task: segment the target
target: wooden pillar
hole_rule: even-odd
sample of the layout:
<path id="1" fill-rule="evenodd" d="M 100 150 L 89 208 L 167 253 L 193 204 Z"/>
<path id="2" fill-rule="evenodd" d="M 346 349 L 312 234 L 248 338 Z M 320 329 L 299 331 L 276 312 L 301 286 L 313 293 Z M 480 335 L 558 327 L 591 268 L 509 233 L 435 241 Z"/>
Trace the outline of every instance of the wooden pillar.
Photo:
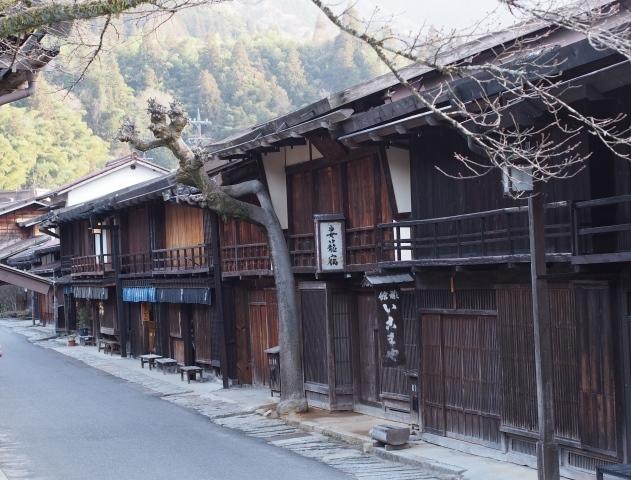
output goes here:
<path id="1" fill-rule="evenodd" d="M 193 327 L 192 316 L 192 304 L 181 304 L 182 322 L 182 333 L 184 344 L 185 365 L 194 365 L 193 338 L 192 331 Z"/>
<path id="2" fill-rule="evenodd" d="M 38 305 L 38 303 L 36 300 L 36 294 L 34 291 L 30 291 L 30 298 L 32 317 L 32 325 L 36 325 L 37 312 L 36 309 Z"/>
<path id="3" fill-rule="evenodd" d="M 157 324 L 157 328 L 156 328 L 159 340 L 159 354 L 164 357 L 171 357 L 170 348 L 170 331 L 169 318 L 167 310 L 167 305 L 164 303 L 155 303 L 155 309 Z"/>
<path id="4" fill-rule="evenodd" d="M 528 200 L 531 265 L 531 277 L 534 335 L 537 399 L 539 438 L 537 445 L 537 454 L 538 476 L 539 480 L 559 480 L 559 461 L 558 446 L 555 442 L 554 436 L 555 432 L 553 386 L 553 364 L 548 282 L 546 277 L 545 246 L 545 210 L 544 195 L 539 183 L 535 183 L 533 194 Z"/>
<path id="5" fill-rule="evenodd" d="M 119 325 L 120 343 L 120 347 L 121 357 L 127 357 L 128 324 L 127 319 L 127 311 L 124 307 L 122 285 L 120 277 L 120 254 L 121 250 L 120 239 L 120 216 L 117 216 L 115 225 L 109 226 L 112 233 L 111 243 L 112 241 L 112 266 L 114 271 L 115 279 L 116 311 Z"/>
<path id="6" fill-rule="evenodd" d="M 210 217 L 212 260 L 213 264 L 212 275 L 212 281 L 214 289 L 215 312 L 217 321 L 219 325 L 218 331 L 220 336 L 219 342 L 221 350 L 221 371 L 223 383 L 223 388 L 229 388 L 228 358 L 226 340 L 230 336 L 225 332 L 227 324 L 224 319 L 223 296 L 221 263 L 220 248 L 219 225 L 218 216 L 212 213 Z"/>

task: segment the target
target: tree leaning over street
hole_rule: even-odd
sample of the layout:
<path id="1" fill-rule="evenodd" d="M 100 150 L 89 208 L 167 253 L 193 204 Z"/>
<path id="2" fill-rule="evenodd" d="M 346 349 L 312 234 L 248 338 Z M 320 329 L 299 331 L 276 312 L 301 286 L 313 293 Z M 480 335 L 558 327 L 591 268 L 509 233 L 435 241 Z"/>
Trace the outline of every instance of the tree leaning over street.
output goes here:
<path id="1" fill-rule="evenodd" d="M 280 224 L 265 186 L 259 180 L 252 180 L 233 185 L 223 185 L 220 176 L 210 178 L 204 170 L 205 161 L 211 161 L 202 148 L 191 149 L 182 139 L 182 133 L 189 122 L 186 114 L 178 102 L 173 102 L 168 109 L 152 99 L 147 103 L 150 117 L 150 129 L 155 138 L 148 140 L 141 139 L 133 122 L 127 120 L 122 126 L 118 137 L 120 141 L 129 143 L 135 149 L 145 151 L 166 146 L 180 162 L 176 178 L 179 183 L 197 188 L 200 192 L 192 200 L 213 211 L 223 218 L 241 219 L 261 225 L 266 230 L 272 259 L 279 315 L 279 334 L 282 392 L 278 410 L 280 414 L 306 411 L 308 407 L 304 392 L 302 369 L 300 324 L 296 300 L 295 283 L 288 247 Z M 249 195 L 255 195 L 260 205 L 242 201 L 238 198 Z"/>

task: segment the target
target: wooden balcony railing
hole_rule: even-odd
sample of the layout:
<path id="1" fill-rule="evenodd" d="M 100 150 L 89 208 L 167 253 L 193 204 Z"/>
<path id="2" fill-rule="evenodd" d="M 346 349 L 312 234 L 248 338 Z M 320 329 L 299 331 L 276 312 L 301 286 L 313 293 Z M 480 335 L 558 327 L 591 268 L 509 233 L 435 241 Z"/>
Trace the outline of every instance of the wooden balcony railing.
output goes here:
<path id="1" fill-rule="evenodd" d="M 616 196 L 577 202 L 574 205 L 573 213 L 575 255 L 583 258 L 575 263 L 606 261 L 631 261 L 631 195 Z"/>
<path id="2" fill-rule="evenodd" d="M 113 271 L 112 260 L 112 254 L 100 254 L 98 255 L 93 255 L 77 257 L 72 257 L 71 270 L 71 276 L 77 277 L 80 276 L 94 276 L 103 275 L 106 273 Z"/>
<path id="3" fill-rule="evenodd" d="M 121 254 L 121 274 L 126 275 L 132 275 L 145 274 L 151 272 L 152 268 L 152 257 L 151 252 L 144 252 L 140 253 Z"/>
<path id="4" fill-rule="evenodd" d="M 232 246 L 222 246 L 222 275 L 228 276 L 232 275 L 253 274 L 266 274 L 270 272 L 272 267 L 271 257 L 267 243 L 256 243 L 251 244 Z"/>
<path id="5" fill-rule="evenodd" d="M 315 269 L 316 264 L 315 237 L 311 232 L 306 234 L 296 234 L 288 236 L 290 253 L 292 265 L 296 271 L 300 272 L 302 271 L 309 272 Z"/>
<path id="6" fill-rule="evenodd" d="M 136 253 L 125 254 L 121 255 L 121 274 L 126 275 L 136 275 L 150 273 L 156 274 L 185 273 L 196 273 L 204 271 L 208 271 L 212 263 L 210 247 L 202 244 L 198 245 L 153 250 L 152 252 Z"/>
<path id="7" fill-rule="evenodd" d="M 379 261 L 383 264 L 405 262 L 416 264 L 471 263 L 512 261 L 529 255 L 528 206 L 520 206 L 452 216 L 419 220 L 402 221 L 379 225 L 378 229 Z M 548 254 L 570 255 L 573 250 L 572 204 L 568 202 L 558 202 L 546 205 L 546 249 Z"/>
<path id="8" fill-rule="evenodd" d="M 70 255 L 65 255 L 61 257 L 61 269 L 62 275 L 64 275 L 71 274 L 72 270 L 72 258 L 74 258 Z"/>
<path id="9" fill-rule="evenodd" d="M 165 273 L 172 272 L 180 273 L 185 272 L 193 272 L 203 270 L 208 270 L 212 263 L 211 253 L 209 246 L 202 244 L 200 245 L 190 246 L 156 250 L 152 250 L 152 268 L 153 272 L 161 272 Z"/>
<path id="10" fill-rule="evenodd" d="M 351 228 L 346 229 L 346 265 L 348 269 L 352 269 L 375 264 L 377 257 L 376 228 L 372 226 L 365 227 Z M 292 262 L 295 271 L 300 272 L 311 272 L 315 270 L 316 266 L 316 255 L 314 234 L 310 233 L 306 234 L 301 234 L 289 235 L 289 245 Z"/>

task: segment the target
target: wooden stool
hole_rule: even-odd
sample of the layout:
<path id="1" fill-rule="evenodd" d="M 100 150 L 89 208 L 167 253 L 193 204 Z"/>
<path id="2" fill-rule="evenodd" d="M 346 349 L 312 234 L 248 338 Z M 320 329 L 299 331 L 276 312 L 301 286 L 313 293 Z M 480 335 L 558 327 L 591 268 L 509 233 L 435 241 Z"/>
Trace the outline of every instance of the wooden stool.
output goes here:
<path id="1" fill-rule="evenodd" d="M 199 381 L 203 381 L 203 368 L 196 366 L 185 366 L 178 368 L 181 376 L 181 380 L 183 381 L 185 372 L 187 377 L 187 382 L 190 383 L 191 377 L 195 380 L 197 380 L 197 374 L 199 373 Z"/>

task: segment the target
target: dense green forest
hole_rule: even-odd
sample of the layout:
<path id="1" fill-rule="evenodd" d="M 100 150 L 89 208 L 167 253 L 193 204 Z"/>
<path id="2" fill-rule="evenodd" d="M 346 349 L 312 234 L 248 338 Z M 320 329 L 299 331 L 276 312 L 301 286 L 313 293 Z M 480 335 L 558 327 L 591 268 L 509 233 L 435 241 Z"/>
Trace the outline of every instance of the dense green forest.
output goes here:
<path id="1" fill-rule="evenodd" d="M 0 189 L 11 189 L 27 186 L 54 187 L 75 178 L 104 163 L 107 158 L 125 153 L 127 148 L 114 139 L 123 117 L 130 116 L 141 126 L 146 124 L 145 108 L 147 99 L 153 97 L 165 101 L 176 98 L 182 102 L 190 116 L 210 120 L 212 125 L 202 127 L 202 138 L 217 140 L 237 129 L 268 120 L 336 91 L 375 76 L 380 69 L 374 57 L 347 35 L 334 32 L 315 17 L 292 9 L 292 2 L 278 1 L 272 10 L 259 3 L 246 10 L 209 7 L 203 12 L 184 12 L 156 32 L 142 35 L 130 26 L 123 42 L 107 37 L 112 46 L 104 50 L 77 84 L 82 65 L 73 65 L 71 55 L 65 59 L 64 67 L 46 72 L 46 79 L 38 95 L 15 106 L 0 107 Z M 174 161 L 167 151 L 154 151 L 149 156 L 162 165 L 174 166 Z M 191 128 L 188 133 L 190 141 L 196 141 L 197 129 Z M 282 24 L 274 24 L 274 19 L 289 26 L 285 31 Z"/>

